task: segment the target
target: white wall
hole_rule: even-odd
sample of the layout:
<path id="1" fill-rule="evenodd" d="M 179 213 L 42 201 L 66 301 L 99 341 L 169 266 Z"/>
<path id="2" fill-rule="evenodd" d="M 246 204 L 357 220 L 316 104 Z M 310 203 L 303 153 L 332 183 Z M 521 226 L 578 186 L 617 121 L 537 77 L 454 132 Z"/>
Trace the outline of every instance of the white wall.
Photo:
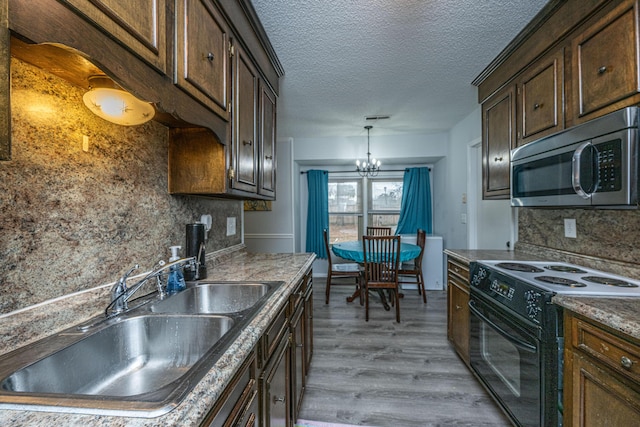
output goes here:
<path id="1" fill-rule="evenodd" d="M 467 149 L 468 143 L 481 137 L 481 110 L 480 106 L 450 130 L 450 135 L 447 156 L 436 165 L 444 173 L 444 177 L 436 177 L 440 186 L 438 193 L 438 202 L 444 207 L 433 213 L 437 214 L 435 221 L 437 227 L 434 233 L 443 235 L 445 248 L 463 249 L 467 247 L 467 226 L 462 218 L 462 214 L 468 215 L 467 206 L 463 201 L 463 197 L 467 192 L 467 179 L 468 175 L 467 162 Z"/>
<path id="2" fill-rule="evenodd" d="M 293 191 L 293 142 L 291 138 L 277 140 L 276 155 L 277 166 L 276 185 L 276 200 L 272 202 L 272 211 L 244 211 L 244 242 L 249 251 L 265 253 L 290 253 L 295 252 L 294 231 L 294 203 L 295 199 Z"/>

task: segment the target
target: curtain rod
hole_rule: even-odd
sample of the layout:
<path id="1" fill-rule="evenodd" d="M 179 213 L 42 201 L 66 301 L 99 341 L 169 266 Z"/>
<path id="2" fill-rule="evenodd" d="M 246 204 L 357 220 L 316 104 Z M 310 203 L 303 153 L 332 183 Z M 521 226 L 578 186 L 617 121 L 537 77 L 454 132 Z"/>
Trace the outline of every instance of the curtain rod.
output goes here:
<path id="1" fill-rule="evenodd" d="M 386 169 L 379 171 L 382 172 L 404 172 L 408 169 L 410 169 L 411 168 L 407 168 L 403 169 Z M 326 173 L 330 173 L 328 174 L 335 173 L 357 173 L 357 171 L 355 170 L 350 170 L 348 171 L 323 171 Z M 309 172 L 307 171 L 301 171 L 300 174 L 306 174 Z M 431 171 L 431 168 L 428 168 L 429 171 Z"/>

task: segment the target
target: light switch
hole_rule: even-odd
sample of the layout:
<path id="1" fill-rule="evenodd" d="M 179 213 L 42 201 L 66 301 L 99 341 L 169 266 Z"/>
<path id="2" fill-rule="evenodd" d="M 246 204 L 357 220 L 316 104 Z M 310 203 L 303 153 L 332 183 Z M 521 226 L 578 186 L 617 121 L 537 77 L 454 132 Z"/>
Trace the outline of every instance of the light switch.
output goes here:
<path id="1" fill-rule="evenodd" d="M 564 221 L 565 237 L 570 238 L 577 238 L 576 224 L 576 220 L 574 219 L 564 219 Z"/>
<path id="2" fill-rule="evenodd" d="M 234 217 L 228 217 L 227 220 L 227 231 L 226 235 L 228 236 L 232 236 L 236 234 L 236 218 Z"/>

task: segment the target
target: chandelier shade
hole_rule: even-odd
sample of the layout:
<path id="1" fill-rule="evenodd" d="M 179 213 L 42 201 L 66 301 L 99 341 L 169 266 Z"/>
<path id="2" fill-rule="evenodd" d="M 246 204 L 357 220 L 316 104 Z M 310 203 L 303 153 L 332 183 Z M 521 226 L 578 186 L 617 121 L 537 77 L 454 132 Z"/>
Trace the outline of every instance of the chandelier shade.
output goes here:
<path id="1" fill-rule="evenodd" d="M 362 161 L 356 159 L 356 171 L 363 177 L 375 177 L 380 170 L 381 161 L 371 158 L 370 147 L 370 129 L 372 128 L 371 124 L 364 127 L 367 131 L 367 159 Z"/>

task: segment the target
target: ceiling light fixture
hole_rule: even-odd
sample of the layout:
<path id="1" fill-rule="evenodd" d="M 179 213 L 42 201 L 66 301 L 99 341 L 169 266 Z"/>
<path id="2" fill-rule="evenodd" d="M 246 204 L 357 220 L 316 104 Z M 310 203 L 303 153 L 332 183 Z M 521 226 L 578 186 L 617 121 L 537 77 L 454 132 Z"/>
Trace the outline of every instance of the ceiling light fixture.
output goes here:
<path id="1" fill-rule="evenodd" d="M 153 118 L 155 114 L 155 108 L 149 103 L 141 100 L 117 86 L 111 79 L 103 75 L 89 77 L 90 90 L 84 94 L 83 99 L 85 105 L 96 115 L 106 120 L 116 124 L 127 126 L 139 125 L 145 123 Z"/>
<path id="2" fill-rule="evenodd" d="M 360 160 L 356 160 L 356 171 L 363 177 L 375 177 L 380 170 L 381 161 L 375 159 L 371 159 L 370 146 L 370 138 L 369 136 L 372 126 L 368 125 L 364 127 L 367 131 L 367 160 L 361 163 Z"/>

